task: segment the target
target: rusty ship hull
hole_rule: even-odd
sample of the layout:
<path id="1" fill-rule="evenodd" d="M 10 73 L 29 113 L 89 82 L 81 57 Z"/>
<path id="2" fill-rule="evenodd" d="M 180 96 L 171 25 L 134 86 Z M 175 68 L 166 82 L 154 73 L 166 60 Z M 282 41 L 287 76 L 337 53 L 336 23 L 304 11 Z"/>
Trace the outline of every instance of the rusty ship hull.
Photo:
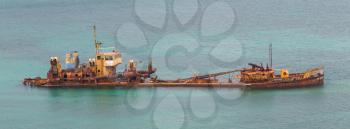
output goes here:
<path id="1" fill-rule="evenodd" d="M 246 87 L 257 89 L 265 89 L 282 88 L 296 88 L 311 87 L 322 86 L 324 83 L 324 77 L 322 76 L 318 76 L 320 77 L 315 77 L 301 80 L 289 81 L 273 81 L 261 83 L 251 83 L 246 85 Z"/>
<path id="2" fill-rule="evenodd" d="M 47 79 L 35 78 L 37 79 L 24 79 L 23 84 L 27 86 L 44 87 L 50 88 L 54 87 L 83 88 L 100 88 L 105 87 L 103 88 L 114 87 L 213 87 L 239 88 L 263 89 L 269 89 L 290 88 L 294 88 L 313 87 L 322 86 L 324 83 L 324 74 L 317 76 L 304 79 L 295 80 L 291 79 L 287 80 L 282 80 L 278 79 L 270 81 L 264 82 L 253 83 L 231 82 L 176 82 L 172 81 L 166 82 L 168 81 L 162 82 L 137 82 L 115 81 L 102 81 L 98 82 L 92 81 L 84 81 L 80 80 L 74 81 L 67 81 L 61 80 L 51 81 Z"/>
<path id="3" fill-rule="evenodd" d="M 36 85 L 34 84 L 26 83 L 31 80 L 27 80 L 25 85 L 29 86 L 42 87 L 61 87 L 78 88 L 89 87 L 93 88 L 104 87 L 154 87 L 214 87 L 243 88 L 264 89 L 285 88 L 298 88 L 309 87 L 322 86 L 324 82 L 323 81 L 322 76 L 318 78 L 304 80 L 285 82 L 277 82 L 255 83 L 162 83 L 139 83 L 117 82 L 111 82 L 89 83 L 70 82 L 58 83 L 48 83 Z"/>
<path id="4" fill-rule="evenodd" d="M 29 85 L 27 86 L 44 87 L 49 87 L 47 88 L 54 87 L 59 87 L 78 88 L 84 88 L 84 87 L 88 88 L 89 87 L 94 88 L 105 87 L 103 88 L 114 87 L 224 87 L 241 88 L 246 86 L 246 84 L 240 83 L 170 83 L 166 82 L 158 83 L 138 83 L 118 82 L 110 82 L 90 83 L 82 83 L 68 82 L 64 82 L 66 83 L 61 83 L 57 84 L 53 83 L 48 83 L 40 85 Z"/>

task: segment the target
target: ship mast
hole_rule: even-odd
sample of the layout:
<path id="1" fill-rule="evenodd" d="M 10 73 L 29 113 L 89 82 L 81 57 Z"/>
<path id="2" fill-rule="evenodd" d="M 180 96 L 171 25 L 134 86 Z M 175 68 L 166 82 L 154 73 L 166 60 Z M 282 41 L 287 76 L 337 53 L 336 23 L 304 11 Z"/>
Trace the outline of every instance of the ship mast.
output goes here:
<path id="1" fill-rule="evenodd" d="M 93 28 L 93 36 L 95 45 L 96 53 L 97 56 L 98 52 L 99 47 L 100 49 L 101 43 L 102 42 L 98 42 L 96 36 L 96 27 L 94 23 Z"/>
<path id="2" fill-rule="evenodd" d="M 96 27 L 97 26 L 93 25 L 93 33 L 94 43 L 96 44 L 97 43 L 96 38 Z"/>
<path id="3" fill-rule="evenodd" d="M 96 33 L 96 27 L 94 23 L 93 28 L 93 37 L 95 46 L 96 54 L 97 56 L 97 50 L 98 52 L 97 47 Z"/>
<path id="4" fill-rule="evenodd" d="M 269 55 L 270 67 L 272 70 L 272 44 L 270 44 L 269 47 Z"/>

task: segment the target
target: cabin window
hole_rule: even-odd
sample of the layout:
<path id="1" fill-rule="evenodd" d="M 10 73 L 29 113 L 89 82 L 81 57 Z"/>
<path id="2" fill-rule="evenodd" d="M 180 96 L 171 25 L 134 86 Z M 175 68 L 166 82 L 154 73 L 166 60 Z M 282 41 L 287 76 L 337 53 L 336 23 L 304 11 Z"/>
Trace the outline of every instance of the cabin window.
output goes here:
<path id="1" fill-rule="evenodd" d="M 106 55 L 105 60 L 113 60 L 113 56 L 107 56 Z"/>
<path id="2" fill-rule="evenodd" d="M 97 60 L 100 60 L 101 58 L 101 56 L 97 56 Z"/>

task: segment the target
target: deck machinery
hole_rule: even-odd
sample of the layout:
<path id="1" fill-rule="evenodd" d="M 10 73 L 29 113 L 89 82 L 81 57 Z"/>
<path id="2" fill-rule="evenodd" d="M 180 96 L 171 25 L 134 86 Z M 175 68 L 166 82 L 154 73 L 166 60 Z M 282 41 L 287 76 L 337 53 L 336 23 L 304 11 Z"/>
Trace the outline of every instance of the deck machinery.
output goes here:
<path id="1" fill-rule="evenodd" d="M 79 64 L 79 55 L 77 51 L 75 51 L 72 53 L 66 53 L 65 65 L 66 69 L 63 69 L 58 57 L 50 57 L 50 68 L 47 74 L 47 78 L 45 79 L 38 78 L 30 79 L 25 79 L 24 84 L 29 85 L 44 85 L 44 84 L 53 86 L 56 85 L 65 85 L 63 86 L 75 85 L 96 84 L 103 83 L 120 82 L 124 81 L 131 82 L 135 81 L 142 82 L 146 79 L 151 77 L 149 76 L 157 70 L 152 67 L 151 61 L 149 64 L 147 70 L 137 70 L 136 66 L 137 62 L 133 60 L 129 61 L 126 69 L 122 73 L 117 73 L 117 66 L 122 64 L 122 58 L 120 53 L 112 47 L 110 48 L 102 48 L 102 43 L 96 40 L 96 28 L 94 25 L 94 34 L 96 53 L 94 57 L 89 59 L 87 63 Z"/>
<path id="2" fill-rule="evenodd" d="M 63 69 L 58 57 L 50 57 L 50 68 L 47 74 L 47 78 L 42 78 L 38 77 L 34 78 L 28 78 L 24 79 L 23 84 L 28 86 L 49 87 L 122 87 L 126 86 L 139 87 L 154 87 L 158 86 L 165 87 L 171 87 L 175 86 L 180 87 L 238 87 L 261 88 L 291 88 L 317 86 L 323 85 L 324 77 L 323 67 L 314 68 L 300 73 L 291 73 L 291 75 L 287 69 L 279 69 L 280 74 L 276 74 L 276 69 L 272 69 L 272 46 L 269 47 L 269 58 L 270 64 L 265 66 L 251 63 L 248 64 L 252 67 L 222 72 L 203 75 L 195 75 L 191 77 L 173 80 L 162 80 L 155 76 L 151 76 L 157 71 L 152 65 L 152 61 L 150 58 L 147 70 L 137 70 L 137 61 L 133 60 L 129 60 L 124 71 L 120 72 L 117 72 L 118 65 L 122 64 L 122 58 L 120 53 L 114 48 L 102 48 L 102 43 L 96 40 L 96 27 L 93 25 L 93 34 L 96 51 L 94 58 L 89 58 L 88 63 L 84 63 L 80 64 L 79 55 L 77 51 L 66 54 L 65 65 L 66 69 Z M 220 76 L 230 75 L 225 79 L 219 79 Z M 234 73 L 240 73 L 234 77 Z"/>

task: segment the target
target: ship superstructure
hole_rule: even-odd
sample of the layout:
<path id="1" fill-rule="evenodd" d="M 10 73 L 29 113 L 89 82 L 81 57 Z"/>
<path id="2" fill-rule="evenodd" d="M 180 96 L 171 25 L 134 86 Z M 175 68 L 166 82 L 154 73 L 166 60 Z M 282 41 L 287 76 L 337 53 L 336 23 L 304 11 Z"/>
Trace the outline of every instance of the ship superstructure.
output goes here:
<path id="1" fill-rule="evenodd" d="M 65 64 L 65 69 L 63 69 L 58 57 L 50 57 L 50 68 L 47 74 L 45 81 L 41 80 L 40 83 L 51 84 L 92 84 L 96 84 L 100 82 L 116 82 L 124 80 L 132 81 L 136 80 L 141 81 L 144 79 L 149 78 L 151 74 L 155 72 L 155 68 L 152 68 L 152 64 L 149 64 L 148 70 L 138 71 L 136 68 L 136 61 L 132 60 L 128 61 L 128 66 L 124 72 L 117 74 L 117 66 L 122 64 L 122 57 L 120 52 L 113 47 L 105 48 L 102 47 L 102 42 L 96 41 L 96 28 L 97 27 L 93 26 L 94 42 L 96 51 L 94 57 L 88 59 L 88 63 L 84 63 L 80 64 L 79 55 L 77 51 L 66 53 Z"/>

